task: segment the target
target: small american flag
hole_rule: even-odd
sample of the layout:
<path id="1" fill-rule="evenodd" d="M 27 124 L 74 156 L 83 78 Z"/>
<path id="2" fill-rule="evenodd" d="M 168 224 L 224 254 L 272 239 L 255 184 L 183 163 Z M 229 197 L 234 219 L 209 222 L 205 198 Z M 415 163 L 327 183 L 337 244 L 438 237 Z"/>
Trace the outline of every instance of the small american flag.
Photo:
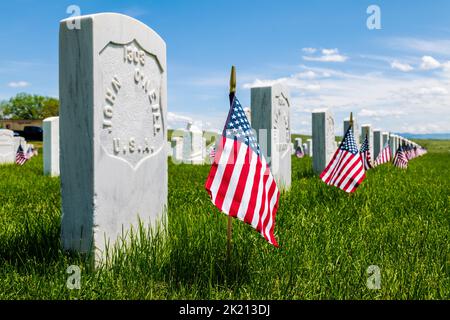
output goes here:
<path id="1" fill-rule="evenodd" d="M 30 147 L 32 146 L 30 146 L 27 151 L 25 156 L 26 156 L 27 159 L 29 159 L 33 157 L 34 155 L 33 149 Z"/>
<path id="2" fill-rule="evenodd" d="M 298 158 L 303 158 L 304 156 L 304 152 L 301 146 L 298 146 L 295 153 Z"/>
<path id="3" fill-rule="evenodd" d="M 16 153 L 16 164 L 21 165 L 23 165 L 27 160 L 27 159 L 24 153 L 23 149 L 21 145 L 20 144 Z"/>
<path id="4" fill-rule="evenodd" d="M 366 171 L 372 168 L 371 161 L 371 155 L 370 155 L 368 139 L 367 134 L 366 136 L 360 150 L 361 157 L 364 165 L 364 168 Z"/>
<path id="5" fill-rule="evenodd" d="M 335 153 L 332 159 L 320 176 L 320 177 L 326 184 L 335 186 L 347 192 L 354 192 L 356 189 L 362 182 L 365 178 L 365 174 L 364 165 L 360 156 L 357 144 L 356 143 L 353 134 L 352 126 L 349 127 L 341 144 Z"/>
<path id="6" fill-rule="evenodd" d="M 377 157 L 374 165 L 377 166 L 382 164 L 387 163 L 391 161 L 391 150 L 388 141 L 387 141 L 384 146 L 383 148 Z"/>
<path id="7" fill-rule="evenodd" d="M 211 163 L 213 163 L 215 158 L 216 153 L 215 148 L 215 146 L 212 146 L 210 149 L 210 154 L 209 154 L 211 161 Z"/>
<path id="8" fill-rule="evenodd" d="M 408 165 L 408 160 L 406 156 L 405 152 L 402 146 L 400 144 L 399 148 L 398 148 L 393 161 L 394 166 L 398 167 L 399 168 L 406 169 Z"/>
<path id="9" fill-rule="evenodd" d="M 261 152 L 248 120 L 241 105 L 232 92 L 230 96 L 231 106 L 222 136 L 221 141 L 217 147 L 215 160 L 211 167 L 205 186 L 215 206 L 224 213 L 247 223 L 257 230 L 268 242 L 277 247 L 277 242 L 274 236 L 275 218 L 278 207 L 279 193 L 276 183 L 268 165 Z"/>

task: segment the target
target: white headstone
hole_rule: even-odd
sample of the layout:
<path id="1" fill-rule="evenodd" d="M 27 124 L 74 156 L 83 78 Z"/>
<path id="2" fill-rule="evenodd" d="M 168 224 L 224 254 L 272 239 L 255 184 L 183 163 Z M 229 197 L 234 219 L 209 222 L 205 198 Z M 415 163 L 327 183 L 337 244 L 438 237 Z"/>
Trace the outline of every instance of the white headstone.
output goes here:
<path id="1" fill-rule="evenodd" d="M 294 143 L 290 143 L 291 155 L 294 155 L 296 150 L 295 145 L 294 147 Z"/>
<path id="2" fill-rule="evenodd" d="M 307 139 L 307 144 L 308 156 L 313 157 L 313 140 L 311 139 Z"/>
<path id="3" fill-rule="evenodd" d="M 145 24 L 125 15 L 110 13 L 102 13 L 86 16 L 72 17 L 60 23 L 59 71 L 60 109 L 60 162 L 62 194 L 62 244 L 64 248 L 82 252 L 95 253 L 96 263 L 104 260 L 106 245 L 110 248 L 128 233 L 132 226 L 136 232 L 140 222 L 146 227 L 155 226 L 165 219 L 167 202 L 168 184 L 166 141 L 167 134 L 166 45 L 162 38 Z M 80 23 L 80 29 L 68 28 L 68 22 L 72 25 L 73 20 Z"/>
<path id="4" fill-rule="evenodd" d="M 296 150 L 297 147 L 301 147 L 303 143 L 302 140 L 302 138 L 295 138 L 294 142 L 295 140 L 294 146 Z"/>
<path id="5" fill-rule="evenodd" d="M 389 132 L 382 132 L 382 143 L 381 150 L 384 147 L 385 143 L 389 141 Z"/>
<path id="6" fill-rule="evenodd" d="M 43 151 L 44 171 L 44 175 L 59 176 L 60 172 L 59 153 L 59 117 L 51 117 L 43 120 Z"/>
<path id="7" fill-rule="evenodd" d="M 291 149 L 290 145 L 291 141 L 290 128 L 290 97 L 287 88 L 279 84 L 267 87 L 259 87 L 251 89 L 251 121 L 252 127 L 256 132 L 261 150 L 266 160 L 270 165 L 272 173 L 280 190 L 285 189 L 289 189 L 291 184 Z"/>
<path id="8" fill-rule="evenodd" d="M 372 158 L 375 160 L 378 155 L 383 147 L 383 141 L 382 132 L 379 130 L 374 130 L 373 133 L 373 140 L 374 138 L 373 145 L 373 153 Z"/>
<path id="9" fill-rule="evenodd" d="M 189 122 L 185 131 L 184 129 L 183 142 L 183 162 L 189 164 L 200 165 L 204 164 L 206 153 L 206 140 L 203 136 L 203 133 L 201 129 Z"/>
<path id="10" fill-rule="evenodd" d="M 353 132 L 355 140 L 355 141 L 358 146 L 359 147 L 361 143 L 360 141 L 359 126 L 356 118 L 354 116 L 353 119 Z M 345 119 L 344 121 L 344 125 L 343 138 L 349 127 L 350 121 L 350 119 Z"/>
<path id="11" fill-rule="evenodd" d="M 6 164 L 15 163 L 15 159 L 16 153 L 15 145 L 14 132 L 10 130 L 6 129 L 0 129 L 0 164 Z"/>
<path id="12" fill-rule="evenodd" d="M 332 116 L 329 111 L 321 111 L 317 112 L 312 112 L 312 131 L 314 144 L 313 147 L 313 170 L 319 175 L 325 168 L 331 159 L 337 148 L 336 145 L 334 130 L 334 121 Z"/>
<path id="13" fill-rule="evenodd" d="M 172 153 L 172 160 L 176 163 L 181 163 L 183 160 L 183 148 L 184 150 L 183 142 L 183 138 L 181 137 L 172 137 L 171 141 Z"/>
<path id="14" fill-rule="evenodd" d="M 304 154 L 305 155 L 309 155 L 308 145 L 307 143 L 303 143 L 302 146 Z"/>

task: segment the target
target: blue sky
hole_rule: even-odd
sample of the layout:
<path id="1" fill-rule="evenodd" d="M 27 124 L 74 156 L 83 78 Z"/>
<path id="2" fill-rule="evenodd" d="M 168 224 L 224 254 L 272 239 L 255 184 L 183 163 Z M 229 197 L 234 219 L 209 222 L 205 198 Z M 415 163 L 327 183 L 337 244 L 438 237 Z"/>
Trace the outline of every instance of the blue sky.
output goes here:
<path id="1" fill-rule="evenodd" d="M 170 0 L 124 1 L 46 1 L 14 0 L 0 3 L 0 32 L 2 43 L 0 54 L 0 99 L 7 99 L 20 91 L 58 97 L 58 36 L 59 20 L 69 17 L 66 11 L 68 5 L 79 5 L 82 14 L 102 12 L 119 12 L 132 16 L 148 25 L 163 37 L 167 45 L 168 64 L 169 124 L 173 127 L 183 126 L 190 118 L 206 129 L 218 129 L 222 127 L 228 110 L 228 80 L 230 67 L 233 63 L 237 68 L 238 96 L 244 106 L 250 105 L 250 87 L 282 82 L 289 87 L 292 103 L 291 124 L 294 132 L 309 134 L 311 129 L 311 110 L 327 108 L 334 114 L 336 133 L 342 133 L 342 121 L 352 110 L 357 116 L 360 124 L 370 123 L 375 127 L 386 131 L 425 133 L 450 132 L 450 2 L 444 0 L 422 1 L 316 1 L 216 0 L 174 1 Z M 366 26 L 367 6 L 377 4 L 381 10 L 381 30 L 369 30 Z"/>

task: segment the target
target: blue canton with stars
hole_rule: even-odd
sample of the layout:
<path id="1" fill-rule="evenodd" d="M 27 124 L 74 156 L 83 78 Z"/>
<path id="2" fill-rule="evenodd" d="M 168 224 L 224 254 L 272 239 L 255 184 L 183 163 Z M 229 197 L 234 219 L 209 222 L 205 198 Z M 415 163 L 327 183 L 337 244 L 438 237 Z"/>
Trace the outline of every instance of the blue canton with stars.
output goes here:
<path id="1" fill-rule="evenodd" d="M 229 116 L 227 120 L 223 134 L 226 137 L 230 139 L 235 139 L 240 142 L 244 143 L 252 149 L 256 153 L 260 156 L 260 149 L 253 131 L 248 120 L 244 111 L 238 99 L 234 97 L 232 106 L 230 110 Z"/>
<path id="2" fill-rule="evenodd" d="M 358 152 L 358 147 L 355 141 L 352 128 L 350 126 L 346 133 L 344 139 L 339 148 L 342 150 L 348 151 L 354 155 L 357 155 L 359 151 Z"/>
<path id="3" fill-rule="evenodd" d="M 361 147 L 360 153 L 361 151 L 361 153 L 369 151 L 369 146 L 367 136 L 366 136 L 364 141 Z"/>

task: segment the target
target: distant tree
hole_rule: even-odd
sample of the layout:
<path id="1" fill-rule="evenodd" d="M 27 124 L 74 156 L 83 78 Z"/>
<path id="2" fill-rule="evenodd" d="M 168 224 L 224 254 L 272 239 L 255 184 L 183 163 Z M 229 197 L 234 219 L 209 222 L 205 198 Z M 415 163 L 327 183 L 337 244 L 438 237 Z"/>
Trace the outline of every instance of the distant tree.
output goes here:
<path id="1" fill-rule="evenodd" d="M 25 93 L 18 93 L 16 96 L 7 101 L 0 102 L 0 108 L 3 118 L 14 119 L 23 119 L 25 120 L 42 119 L 52 116 L 59 116 L 59 100 L 55 98 L 29 94 Z"/>

